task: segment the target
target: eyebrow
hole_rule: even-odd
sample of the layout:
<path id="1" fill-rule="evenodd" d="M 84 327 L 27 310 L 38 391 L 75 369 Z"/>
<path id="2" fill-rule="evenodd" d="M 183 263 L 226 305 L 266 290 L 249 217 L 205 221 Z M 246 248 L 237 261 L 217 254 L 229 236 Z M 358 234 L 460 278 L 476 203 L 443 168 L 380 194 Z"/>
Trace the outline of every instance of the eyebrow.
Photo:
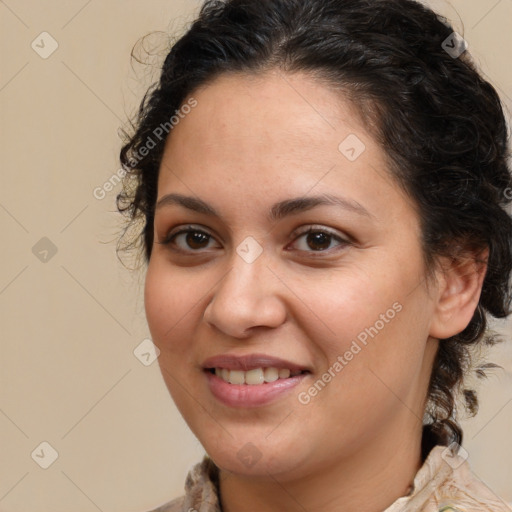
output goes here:
<path id="1" fill-rule="evenodd" d="M 366 217 L 373 218 L 372 214 L 358 202 L 353 200 L 328 194 L 314 196 L 293 198 L 284 200 L 273 205 L 269 212 L 268 219 L 272 222 L 278 221 L 285 217 L 303 212 L 314 208 L 318 206 L 337 206 Z M 179 205 L 190 210 L 203 214 L 216 217 L 222 220 L 222 216 L 209 204 L 198 198 L 175 193 L 164 195 L 156 204 L 156 210 L 172 205 Z"/>

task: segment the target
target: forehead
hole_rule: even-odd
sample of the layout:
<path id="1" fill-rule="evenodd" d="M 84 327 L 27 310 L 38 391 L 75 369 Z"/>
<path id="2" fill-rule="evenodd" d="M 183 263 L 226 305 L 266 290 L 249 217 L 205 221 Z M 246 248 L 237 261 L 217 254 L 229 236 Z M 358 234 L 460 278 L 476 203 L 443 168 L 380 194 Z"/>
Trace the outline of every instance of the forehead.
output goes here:
<path id="1" fill-rule="evenodd" d="M 361 132 L 365 131 L 356 108 L 344 98 L 340 92 L 336 92 L 305 74 L 286 74 L 275 69 L 260 75 L 236 73 L 222 75 L 212 82 L 193 93 L 198 105 L 182 125 L 192 125 L 196 136 L 201 136 L 203 141 L 218 144 L 219 139 L 244 142 L 272 148 L 272 142 L 277 144 L 299 142 L 305 139 L 314 144 L 343 129 Z"/>
<path id="2" fill-rule="evenodd" d="M 304 74 L 286 75 L 279 71 L 270 71 L 261 75 L 245 74 L 226 74 L 193 92 L 192 96 L 197 104 L 171 131 L 166 144 L 166 155 L 176 163 L 195 163 L 206 158 L 211 167 L 220 162 L 224 166 L 252 162 L 261 176 L 265 169 L 271 169 L 278 163 L 300 168 L 309 167 L 327 170 L 341 158 L 339 144 L 350 135 L 357 135 L 364 145 L 376 146 L 365 129 L 356 109 L 339 92 L 335 92 Z"/>
<path id="3" fill-rule="evenodd" d="M 234 74 L 222 75 L 212 82 L 196 90 L 191 96 L 198 104 L 172 129 L 167 141 L 159 176 L 159 196 L 174 191 L 191 195 L 205 195 L 221 204 L 223 191 L 233 204 L 239 201 L 241 206 L 249 200 L 255 203 L 275 202 L 293 196 L 338 191 L 360 203 L 370 200 L 379 204 L 380 208 L 389 208 L 390 194 L 401 198 L 401 192 L 388 171 L 386 155 L 367 130 L 356 108 L 339 91 L 335 91 L 311 77 L 303 74 L 286 75 L 277 70 L 260 75 Z"/>

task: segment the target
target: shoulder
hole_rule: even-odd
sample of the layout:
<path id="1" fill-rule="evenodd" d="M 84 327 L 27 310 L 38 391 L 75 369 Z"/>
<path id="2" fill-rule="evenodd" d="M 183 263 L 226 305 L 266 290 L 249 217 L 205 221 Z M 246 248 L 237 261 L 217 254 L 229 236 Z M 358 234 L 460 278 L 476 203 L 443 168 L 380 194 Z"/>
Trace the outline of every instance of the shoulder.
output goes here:
<path id="1" fill-rule="evenodd" d="M 199 512 L 220 512 L 218 496 L 218 469 L 209 457 L 205 455 L 202 461 L 196 464 L 189 472 L 186 478 L 185 487 L 185 494 L 166 503 L 148 512 Z"/>
<path id="2" fill-rule="evenodd" d="M 482 481 L 474 474 L 466 458 L 466 452 L 462 449 L 462 454 L 452 454 L 448 447 L 437 446 L 430 454 L 430 481 L 426 486 L 432 485 L 432 492 L 429 502 L 430 508 L 425 509 L 442 512 L 511 512 L 509 506 Z"/>
<path id="3" fill-rule="evenodd" d="M 184 506 L 185 496 L 180 497 L 172 500 L 160 506 L 159 507 L 147 512 L 180 512 L 184 511 Z"/>
<path id="4" fill-rule="evenodd" d="M 181 496 L 170 501 L 160 506 L 159 507 L 147 512 L 180 512 L 184 511 L 185 496 Z"/>

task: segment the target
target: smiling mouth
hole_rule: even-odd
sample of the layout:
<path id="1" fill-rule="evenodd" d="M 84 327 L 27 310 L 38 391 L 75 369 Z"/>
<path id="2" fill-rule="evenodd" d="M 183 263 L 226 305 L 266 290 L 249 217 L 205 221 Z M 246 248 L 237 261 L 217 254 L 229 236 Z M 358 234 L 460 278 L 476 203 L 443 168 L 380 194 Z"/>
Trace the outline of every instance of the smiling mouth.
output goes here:
<path id="1" fill-rule="evenodd" d="M 262 368 L 255 368 L 247 371 L 239 370 L 230 370 L 226 368 L 216 367 L 218 368 L 209 368 L 205 370 L 215 375 L 227 383 L 237 385 L 261 385 L 274 382 L 278 380 L 286 379 L 310 372 L 306 370 L 295 370 L 291 371 L 290 369 L 270 367 Z"/>

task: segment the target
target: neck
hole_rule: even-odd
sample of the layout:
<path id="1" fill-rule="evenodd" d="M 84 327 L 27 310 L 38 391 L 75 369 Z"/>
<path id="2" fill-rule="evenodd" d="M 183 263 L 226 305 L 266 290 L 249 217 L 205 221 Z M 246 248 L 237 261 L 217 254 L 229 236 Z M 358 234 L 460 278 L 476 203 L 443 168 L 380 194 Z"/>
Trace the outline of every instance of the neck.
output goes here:
<path id="1" fill-rule="evenodd" d="M 315 471 L 298 478 L 289 480 L 280 475 L 272 475 L 268 474 L 266 478 L 234 474 L 221 470 L 219 476 L 220 499 L 223 512 L 248 512 L 256 509 L 266 512 L 270 512 L 286 510 L 292 512 L 335 512 L 381 512 L 391 505 L 396 499 L 409 493 L 414 477 L 422 464 L 421 451 L 421 423 L 415 418 L 405 422 L 401 419 L 402 428 L 396 425 L 388 425 L 386 430 L 395 432 L 390 443 L 389 432 L 382 432 L 363 448 L 332 464 L 326 464 L 321 471 Z"/>

